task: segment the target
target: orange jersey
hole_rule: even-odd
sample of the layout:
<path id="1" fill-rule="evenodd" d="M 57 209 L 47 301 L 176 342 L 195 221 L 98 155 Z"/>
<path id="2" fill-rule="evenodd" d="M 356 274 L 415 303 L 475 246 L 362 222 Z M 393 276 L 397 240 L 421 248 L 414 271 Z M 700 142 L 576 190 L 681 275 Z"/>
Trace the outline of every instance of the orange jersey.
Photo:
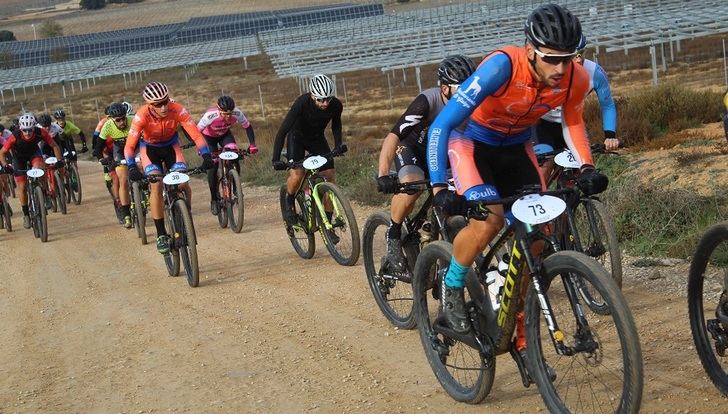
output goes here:
<path id="1" fill-rule="evenodd" d="M 127 160 L 134 155 L 135 150 L 141 135 L 143 134 L 143 141 L 147 144 L 154 146 L 163 146 L 168 144 L 177 137 L 177 127 L 182 126 L 195 143 L 201 154 L 209 153 L 206 142 L 196 126 L 189 113 L 185 107 L 178 103 L 170 101 L 167 106 L 167 115 L 163 118 L 158 117 L 148 104 L 141 107 L 134 117 L 130 128 L 125 147 L 125 156 Z"/>

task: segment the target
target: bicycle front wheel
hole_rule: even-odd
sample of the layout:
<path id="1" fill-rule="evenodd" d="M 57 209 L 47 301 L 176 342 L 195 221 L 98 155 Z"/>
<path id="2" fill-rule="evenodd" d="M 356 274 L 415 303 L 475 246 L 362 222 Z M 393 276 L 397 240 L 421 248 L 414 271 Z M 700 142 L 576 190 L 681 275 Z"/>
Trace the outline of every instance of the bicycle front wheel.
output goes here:
<path id="1" fill-rule="evenodd" d="M 692 260 L 690 269 L 687 289 L 689 318 L 693 337 L 698 355 L 706 372 L 719 391 L 728 397 L 728 336 L 728 278 L 728 225 L 728 221 L 716 225 L 709 229 L 699 242 Z"/>
<path id="2" fill-rule="evenodd" d="M 643 387 L 643 366 L 638 335 L 631 313 L 621 292 L 610 276 L 599 263 L 581 253 L 572 251 L 561 251 L 551 255 L 544 260 L 541 273 L 544 293 L 550 302 L 551 310 L 549 321 L 542 317 L 541 302 L 532 284 L 526 298 L 525 313 L 528 371 L 537 385 L 549 412 L 602 412 L 637 413 L 640 407 Z M 579 284 L 588 286 L 590 290 L 598 293 L 608 307 L 608 315 L 597 314 L 587 306 L 576 306 L 581 299 L 577 289 Z M 548 326 L 553 320 L 559 327 L 556 337 L 563 336 L 563 344 L 567 351 L 556 351 Z"/>
<path id="3" fill-rule="evenodd" d="M 178 248 L 173 241 L 171 244 L 169 253 L 163 255 L 165 263 L 169 276 L 178 276 L 180 271 L 180 256 Z M 165 212 L 165 222 L 167 233 L 174 241 L 174 234 L 178 231 L 176 227 L 176 221 L 174 224 L 169 216 L 173 213 L 170 209 Z"/>
<path id="4" fill-rule="evenodd" d="M 77 165 L 75 163 L 71 163 L 69 173 L 69 181 L 68 185 L 70 189 L 71 197 L 75 205 L 80 205 L 82 198 L 82 187 L 81 180 Z"/>
<path id="5" fill-rule="evenodd" d="M 242 229 L 244 221 L 244 197 L 241 182 L 238 173 L 235 169 L 230 169 L 228 172 L 229 197 L 228 214 L 231 230 L 236 233 L 240 233 Z"/>
<path id="6" fill-rule="evenodd" d="M 179 199 L 175 201 L 172 207 L 174 211 L 175 228 L 176 230 L 173 236 L 173 244 L 178 248 L 189 286 L 193 287 L 197 287 L 199 283 L 199 270 L 198 263 L 196 234 L 190 213 L 184 200 Z"/>
<path id="7" fill-rule="evenodd" d="M 134 224 L 137 230 L 137 234 L 143 245 L 147 245 L 147 238 L 145 226 L 146 224 L 146 216 L 143 203 L 143 193 L 141 189 L 141 184 L 138 182 L 132 182 L 132 203 Z"/>
<path id="8" fill-rule="evenodd" d="M 42 189 L 40 186 L 36 186 L 33 191 L 36 202 L 35 208 L 33 225 L 36 236 L 40 238 L 42 242 L 47 242 L 48 237 L 47 220 L 47 212 L 45 204 L 45 197 Z"/>
<path id="9" fill-rule="evenodd" d="M 66 196 L 64 183 L 62 175 L 59 171 L 54 171 L 54 189 L 56 201 L 58 208 L 63 215 L 67 214 Z"/>
<path id="10" fill-rule="evenodd" d="M 310 259 L 315 254 L 315 241 L 314 234 L 308 230 L 311 218 L 303 200 L 303 194 L 299 193 L 296 198 L 296 213 L 299 218 L 298 223 L 291 225 L 286 224 L 286 229 L 291 243 L 294 249 L 299 256 L 305 259 Z M 284 184 L 280 189 L 279 199 L 282 217 L 285 220 L 287 190 Z"/>
<path id="11" fill-rule="evenodd" d="M 497 359 L 492 358 L 486 363 L 480 352 L 466 344 L 438 333 L 433 328 L 440 309 L 441 281 L 448 267 L 452 254 L 452 244 L 444 241 L 435 241 L 425 246 L 420 253 L 415 264 L 413 283 L 414 310 L 417 326 L 426 357 L 437 379 L 448 394 L 457 401 L 476 404 L 482 401 L 489 393 L 493 385 Z M 468 289 L 466 289 L 466 303 L 470 301 Z"/>
<path id="12" fill-rule="evenodd" d="M 329 230 L 323 223 L 323 216 L 319 222 L 321 223 L 320 227 L 327 249 L 336 262 L 345 266 L 353 266 L 357 262 L 360 252 L 360 239 L 355 216 L 352 208 L 347 198 L 339 187 L 332 183 L 324 182 L 315 187 L 326 207 L 330 202 L 331 213 L 322 211 L 318 214 L 326 214 L 331 225 Z"/>
<path id="13" fill-rule="evenodd" d="M 390 222 L 390 214 L 379 212 L 370 216 L 364 226 L 362 239 L 363 260 L 368 283 L 377 304 L 384 315 L 393 325 L 401 329 L 412 329 L 415 325 L 413 306 L 411 279 L 411 273 L 407 275 L 397 275 L 389 270 L 389 266 L 385 258 L 387 253 L 387 240 L 386 235 Z M 415 257 L 410 258 L 406 249 L 405 254 L 410 265 L 410 270 L 414 268 Z"/>

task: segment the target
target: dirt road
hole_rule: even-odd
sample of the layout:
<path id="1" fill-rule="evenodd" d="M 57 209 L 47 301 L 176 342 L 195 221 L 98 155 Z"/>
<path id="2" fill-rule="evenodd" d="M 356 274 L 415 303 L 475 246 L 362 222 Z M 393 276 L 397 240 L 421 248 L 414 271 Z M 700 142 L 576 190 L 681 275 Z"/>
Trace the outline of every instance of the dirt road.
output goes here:
<path id="1" fill-rule="evenodd" d="M 280 223 L 276 190 L 246 187 L 246 222 L 241 235 L 220 228 L 208 209 L 207 191 L 200 180 L 194 180 L 193 213 L 198 234 L 201 284 L 194 290 L 181 278 L 168 278 L 161 257 L 152 245 L 142 246 L 133 231 L 117 225 L 97 165 L 81 162 L 85 198 L 80 206 L 70 205 L 68 215 L 51 214 L 48 223 L 50 234 L 48 244 L 33 238 L 16 213 L 14 233 L 0 232 L 0 316 L 0 350 L 0 413 L 25 412 L 416 412 L 532 412 L 545 410 L 536 387 L 523 388 L 510 357 L 499 357 L 494 390 L 481 406 L 458 405 L 443 392 L 427 364 L 416 332 L 394 330 L 382 317 L 369 292 L 362 264 L 348 268 L 336 265 L 317 239 L 319 249 L 311 261 L 297 258 Z M 639 327 L 645 362 L 645 389 L 642 412 L 728 412 L 728 401 L 715 390 L 704 373 L 692 344 L 684 295 L 676 288 L 685 277 L 684 266 L 660 269 L 660 278 L 625 276 L 625 291 Z M 371 210 L 356 209 L 361 228 Z M 19 211 L 17 199 L 11 203 Z"/>

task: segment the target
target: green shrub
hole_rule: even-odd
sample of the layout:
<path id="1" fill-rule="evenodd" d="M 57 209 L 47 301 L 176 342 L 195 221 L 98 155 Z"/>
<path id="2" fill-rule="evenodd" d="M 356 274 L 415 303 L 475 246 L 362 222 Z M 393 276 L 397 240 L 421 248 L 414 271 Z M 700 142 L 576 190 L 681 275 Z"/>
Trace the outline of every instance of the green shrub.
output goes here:
<path id="1" fill-rule="evenodd" d="M 719 93 L 707 91 L 695 91 L 674 83 L 667 83 L 654 87 L 646 88 L 632 95 L 615 99 L 618 113 L 617 134 L 627 146 L 633 145 L 657 138 L 669 132 L 675 132 L 687 128 L 696 127 L 704 123 L 716 122 L 720 119 L 722 112 L 722 97 Z M 587 123 L 589 132 L 592 137 L 602 138 L 601 110 L 598 101 L 594 98 L 589 98 L 584 111 L 584 118 Z"/>
<path id="2" fill-rule="evenodd" d="M 728 217 L 728 211 L 725 207 L 727 198 L 723 195 L 712 197 L 701 196 L 688 189 L 666 190 L 653 185 L 634 185 L 634 180 L 625 179 L 610 181 L 610 189 L 602 196 L 613 215 L 622 249 L 634 255 L 684 257 L 692 255 L 697 241 L 708 227 Z"/>

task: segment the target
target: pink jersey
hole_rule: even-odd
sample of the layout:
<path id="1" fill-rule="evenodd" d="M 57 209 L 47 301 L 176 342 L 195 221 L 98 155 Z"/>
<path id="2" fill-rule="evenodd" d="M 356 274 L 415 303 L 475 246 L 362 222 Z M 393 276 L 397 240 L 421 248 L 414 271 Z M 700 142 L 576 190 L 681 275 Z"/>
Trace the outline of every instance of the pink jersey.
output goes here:
<path id="1" fill-rule="evenodd" d="M 218 107 L 211 107 L 201 118 L 197 125 L 199 131 L 206 136 L 211 137 L 219 137 L 225 135 L 235 123 L 240 123 L 242 127 L 246 129 L 250 127 L 250 123 L 240 109 L 236 107 L 232 112 L 232 116 L 226 118 L 220 115 Z"/>

